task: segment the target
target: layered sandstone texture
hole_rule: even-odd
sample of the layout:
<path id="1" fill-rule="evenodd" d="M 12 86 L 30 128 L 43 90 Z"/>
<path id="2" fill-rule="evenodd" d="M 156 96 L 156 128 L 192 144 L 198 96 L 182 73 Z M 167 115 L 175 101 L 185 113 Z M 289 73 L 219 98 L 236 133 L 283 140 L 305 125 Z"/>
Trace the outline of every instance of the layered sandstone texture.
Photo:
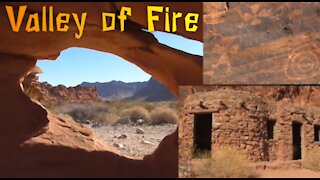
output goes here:
<path id="1" fill-rule="evenodd" d="M 46 107 L 55 106 L 63 104 L 82 103 L 95 103 L 103 101 L 100 99 L 96 88 L 92 87 L 83 87 L 79 85 L 75 87 L 67 87 L 63 85 L 53 86 L 46 82 L 40 83 L 39 81 L 38 74 L 43 73 L 41 69 L 36 66 L 27 76 L 23 78 L 22 85 L 23 90 L 27 96 L 28 96 L 34 101 L 39 102 Z"/>
<path id="2" fill-rule="evenodd" d="M 199 114 L 208 113 L 212 114 L 213 119 L 212 132 L 212 155 L 214 155 L 217 149 L 223 146 L 230 146 L 243 152 L 247 155 L 248 159 L 254 162 L 261 161 L 273 161 L 277 160 L 281 161 L 292 160 L 294 152 L 293 123 L 298 123 L 302 125 L 301 137 L 302 141 L 301 148 L 302 154 L 302 158 L 311 150 L 320 150 L 320 143 L 314 140 L 315 133 L 314 127 L 320 125 L 320 111 L 319 100 L 320 88 L 308 86 L 272 86 L 268 87 L 258 86 L 208 86 L 206 87 L 185 87 L 180 91 L 184 96 L 181 106 L 181 111 L 179 129 L 179 145 L 182 151 L 188 152 L 188 150 L 193 149 L 194 129 L 193 131 L 195 115 Z M 268 138 L 267 121 L 275 122 L 273 139 Z M 189 153 L 184 157 L 184 160 L 191 159 L 193 155 Z"/>
<path id="3" fill-rule="evenodd" d="M 57 105 L 65 103 L 69 104 L 76 103 L 94 103 L 103 101 L 99 98 L 97 91 L 95 87 L 83 87 L 79 85 L 75 87 L 67 87 L 63 85 L 53 86 L 47 83 L 41 83 L 40 85 L 43 92 L 43 98 L 40 99 L 41 104 L 46 105 Z"/>
<path id="4" fill-rule="evenodd" d="M 204 80 L 205 84 L 318 84 L 320 81 L 320 46 L 319 35 L 320 25 L 319 15 L 320 2 L 261 2 L 257 3 L 239 2 L 215 3 L 205 2 L 204 7 Z"/>
<path id="5" fill-rule="evenodd" d="M 39 97 L 41 93 L 37 88 L 30 90 L 26 85 L 34 82 L 22 83 L 33 79 L 34 73 L 40 71 L 35 69 L 36 59 L 55 59 L 62 50 L 73 46 L 88 48 L 115 54 L 135 64 L 168 87 L 176 96 L 178 91 L 178 85 L 191 84 L 200 84 L 202 80 L 202 61 L 201 57 L 188 54 L 168 47 L 159 43 L 152 34 L 145 31 L 147 20 L 143 17 L 132 16 L 127 20 L 125 32 L 116 31 L 102 32 L 101 22 L 101 12 L 107 12 L 116 13 L 122 5 L 132 7 L 134 13 L 139 14 L 139 8 L 154 4 L 152 3 L 114 3 L 110 2 L 88 3 L 31 3 L 9 2 L 0 4 L 1 38 L 0 49 L 0 92 L 3 96 L 0 100 L 0 108 L 1 119 L 0 128 L 0 140 L 2 144 L 0 151 L 0 177 L 7 177 L 178 177 L 178 143 L 177 132 L 165 137 L 153 154 L 145 156 L 143 160 L 134 160 L 120 156 L 112 149 L 103 146 L 96 139 L 90 130 L 69 120 L 49 114 L 42 106 L 29 98 L 25 93 L 30 93 Z M 68 32 L 46 32 L 28 33 L 23 29 L 26 25 L 28 15 L 38 12 L 40 18 L 42 7 L 51 5 L 55 8 L 55 13 L 77 13 L 88 12 L 88 16 L 83 37 L 79 40 L 73 36 L 77 26 L 73 23 L 69 24 L 70 28 Z M 21 25 L 22 29 L 19 33 L 12 32 L 5 9 L 4 5 L 10 5 L 17 9 L 19 5 L 28 5 L 27 11 Z M 202 3 L 162 3 L 158 2 L 157 5 L 167 5 L 174 11 L 202 13 Z M 179 26 L 177 34 L 197 40 L 202 40 L 201 30 L 197 33 L 187 33 L 183 31 L 184 27 Z M 160 18 L 160 23 L 164 24 L 164 19 Z M 201 22 L 198 28 L 202 28 Z"/>

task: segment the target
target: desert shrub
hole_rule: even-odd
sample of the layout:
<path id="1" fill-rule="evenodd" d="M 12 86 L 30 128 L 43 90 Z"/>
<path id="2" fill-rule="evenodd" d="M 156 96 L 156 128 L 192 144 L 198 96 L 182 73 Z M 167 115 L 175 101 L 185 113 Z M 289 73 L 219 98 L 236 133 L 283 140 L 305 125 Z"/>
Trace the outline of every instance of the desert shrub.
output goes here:
<path id="1" fill-rule="evenodd" d="M 150 113 L 150 124 L 153 125 L 157 125 L 169 123 L 172 124 L 176 124 L 178 121 L 178 116 L 174 110 L 167 108 L 161 107 L 159 107 L 155 109 Z"/>
<path id="2" fill-rule="evenodd" d="M 140 119 L 142 119 L 146 121 L 150 120 L 149 119 L 149 112 L 144 108 L 140 106 L 136 106 L 124 111 L 122 114 L 122 116 L 129 116 L 131 121 L 131 122 L 135 123 L 136 122 Z"/>
<path id="3" fill-rule="evenodd" d="M 109 108 L 109 107 L 102 104 L 96 103 L 98 104 L 72 104 L 60 106 L 53 109 L 54 112 L 58 114 L 64 114 L 69 116 L 77 122 L 82 123 L 88 120 L 95 124 L 112 125 L 118 118 L 118 117 L 114 112 L 113 108 Z"/>
<path id="4" fill-rule="evenodd" d="M 91 121 L 93 124 L 108 125 L 114 125 L 117 121 L 119 118 L 120 117 L 116 114 L 109 112 L 99 112 L 101 113 L 97 113 Z"/>
<path id="5" fill-rule="evenodd" d="M 55 114 L 63 114 L 67 115 L 71 117 L 76 121 L 82 123 L 89 121 L 95 124 L 108 125 L 113 125 L 121 117 L 125 117 L 129 115 L 131 122 L 135 123 L 138 119 L 143 119 L 145 123 L 154 125 L 166 123 L 176 123 L 178 118 L 177 117 L 174 109 L 171 108 L 173 104 L 177 104 L 174 102 L 146 102 L 136 100 L 138 101 L 116 101 L 110 102 L 108 101 L 100 103 L 73 104 L 62 104 L 50 107 L 46 107 Z M 154 120 L 150 123 L 150 114 L 151 112 Z"/>
<path id="6" fill-rule="evenodd" d="M 111 102 L 105 103 L 105 106 L 109 108 L 108 109 L 113 111 L 115 113 L 119 114 L 124 111 L 134 106 L 135 105 L 132 105 L 128 103 L 120 101 L 115 101 Z"/>
<path id="7" fill-rule="evenodd" d="M 302 161 L 302 166 L 307 169 L 309 169 L 315 171 L 320 171 L 320 151 L 312 150 L 311 150 L 307 152 Z"/>
<path id="8" fill-rule="evenodd" d="M 144 106 L 145 109 L 150 112 L 156 108 L 157 107 L 157 103 L 145 103 Z"/>
<path id="9" fill-rule="evenodd" d="M 191 152 L 193 153 L 191 153 L 193 157 L 193 158 L 200 159 L 210 159 L 211 157 L 211 151 L 207 150 L 201 150 L 196 147 L 194 147 Z"/>
<path id="10" fill-rule="evenodd" d="M 72 117 L 74 120 L 78 121 L 82 121 L 92 118 L 89 116 L 93 115 L 90 113 L 89 107 L 90 107 L 89 105 L 79 104 L 71 104 L 69 105 L 65 105 L 56 107 L 54 110 L 55 112 L 68 115 Z"/>
<path id="11" fill-rule="evenodd" d="M 203 154 L 209 159 L 203 159 L 195 161 L 192 168 L 192 172 L 196 177 L 200 177 L 223 178 L 248 178 L 256 176 L 252 168 L 247 160 L 245 155 L 240 152 L 228 147 L 224 147 L 214 153 L 211 158 L 207 154 Z"/>

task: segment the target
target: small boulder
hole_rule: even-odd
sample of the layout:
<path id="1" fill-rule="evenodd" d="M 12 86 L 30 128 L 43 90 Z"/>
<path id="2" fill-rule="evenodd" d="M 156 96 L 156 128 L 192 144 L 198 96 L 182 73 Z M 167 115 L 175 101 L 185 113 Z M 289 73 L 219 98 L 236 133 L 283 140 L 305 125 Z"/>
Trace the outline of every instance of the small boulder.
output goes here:
<path id="1" fill-rule="evenodd" d="M 145 133 L 143 129 L 141 128 L 137 128 L 136 131 L 137 134 L 144 134 Z"/>
<path id="2" fill-rule="evenodd" d="M 144 140 L 140 142 L 142 143 L 140 144 L 149 145 L 155 145 L 153 143 L 149 141 Z"/>
<path id="3" fill-rule="evenodd" d="M 120 139 L 127 139 L 129 137 L 127 135 L 123 134 L 122 134 L 117 138 Z"/>
<path id="4" fill-rule="evenodd" d="M 144 124 L 144 120 L 143 119 L 139 119 L 138 121 L 137 119 L 137 125 L 141 125 Z"/>
<path id="5" fill-rule="evenodd" d="M 124 148 L 124 144 L 118 143 L 114 143 L 113 146 L 117 148 L 122 149 Z"/>

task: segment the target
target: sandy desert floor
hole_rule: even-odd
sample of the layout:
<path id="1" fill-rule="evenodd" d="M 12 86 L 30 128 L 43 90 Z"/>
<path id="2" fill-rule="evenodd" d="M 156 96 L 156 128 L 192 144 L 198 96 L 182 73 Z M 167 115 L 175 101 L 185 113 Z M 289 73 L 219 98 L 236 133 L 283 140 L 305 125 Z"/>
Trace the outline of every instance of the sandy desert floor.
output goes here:
<path id="1" fill-rule="evenodd" d="M 177 129 L 177 125 L 171 124 L 167 124 L 163 125 L 151 126 L 145 125 L 137 126 L 125 125 L 109 126 L 93 127 L 93 130 L 97 138 L 107 146 L 112 146 L 119 151 L 120 155 L 125 156 L 136 159 L 142 159 L 146 155 L 153 153 L 163 139 L 163 138 L 172 133 Z M 138 130 L 141 133 L 137 133 Z M 141 129 L 143 132 L 142 134 Z"/>

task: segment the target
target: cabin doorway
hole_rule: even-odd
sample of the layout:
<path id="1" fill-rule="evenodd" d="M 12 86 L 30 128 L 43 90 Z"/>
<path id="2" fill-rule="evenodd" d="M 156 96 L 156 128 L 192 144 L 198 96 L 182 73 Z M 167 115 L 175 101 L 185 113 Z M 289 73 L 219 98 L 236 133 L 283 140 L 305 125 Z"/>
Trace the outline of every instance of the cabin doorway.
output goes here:
<path id="1" fill-rule="evenodd" d="M 195 114 L 194 121 L 194 143 L 195 153 L 209 153 L 211 152 L 212 144 L 212 120 L 213 122 L 212 116 L 213 118 L 212 113 L 209 113 L 205 114 Z"/>
<path id="2" fill-rule="evenodd" d="M 301 159 L 302 152 L 301 147 L 301 140 L 302 142 L 301 133 L 301 129 L 302 125 L 303 124 L 294 122 L 292 125 L 292 130 L 293 134 L 292 132 L 293 138 L 293 160 L 297 160 Z"/>

